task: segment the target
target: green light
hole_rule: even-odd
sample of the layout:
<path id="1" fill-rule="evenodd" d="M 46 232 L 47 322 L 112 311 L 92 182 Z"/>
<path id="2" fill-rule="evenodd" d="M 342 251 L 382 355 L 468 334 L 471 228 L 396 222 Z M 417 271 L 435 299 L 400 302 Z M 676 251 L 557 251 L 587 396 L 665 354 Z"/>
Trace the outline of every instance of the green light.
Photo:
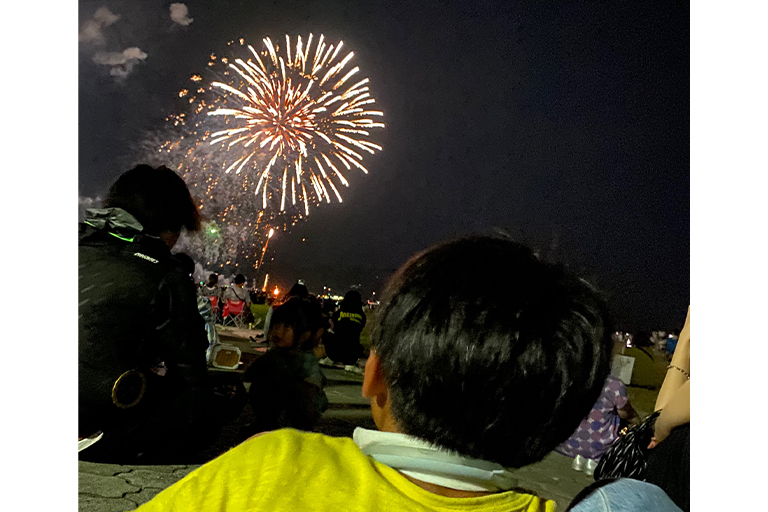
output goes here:
<path id="1" fill-rule="evenodd" d="M 216 233 L 216 229 L 211 229 L 210 232 L 212 233 Z"/>

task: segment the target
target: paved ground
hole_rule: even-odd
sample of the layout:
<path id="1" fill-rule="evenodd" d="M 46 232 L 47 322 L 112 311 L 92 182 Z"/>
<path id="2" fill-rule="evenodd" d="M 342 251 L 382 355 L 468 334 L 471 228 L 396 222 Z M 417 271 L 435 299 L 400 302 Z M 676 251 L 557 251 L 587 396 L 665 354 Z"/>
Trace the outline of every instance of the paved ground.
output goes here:
<path id="1" fill-rule="evenodd" d="M 125 466 L 79 462 L 79 511 L 84 512 L 96 511 L 105 512 L 133 510 L 199 466 L 193 465 L 143 466 Z M 326 392 L 329 398 L 330 406 L 316 430 L 333 436 L 350 436 L 355 427 L 376 428 L 372 420 L 368 403 L 359 393 L 363 377 L 336 369 L 323 369 L 329 382 Z M 593 482 L 592 478 L 570 469 L 571 459 L 553 452 L 539 463 L 518 470 L 519 486 L 556 501 L 561 512 L 580 490 Z M 630 401 L 642 416 L 652 411 L 656 393 L 649 390 L 629 387 Z M 254 357 L 256 353 L 245 340 L 257 331 L 244 331 L 229 329 L 221 332 L 224 341 L 239 346 L 247 358 Z M 247 423 L 250 412 L 248 407 L 229 434 L 229 443 L 237 436 L 237 426 Z M 226 448 L 226 443 L 212 449 L 211 458 Z"/>

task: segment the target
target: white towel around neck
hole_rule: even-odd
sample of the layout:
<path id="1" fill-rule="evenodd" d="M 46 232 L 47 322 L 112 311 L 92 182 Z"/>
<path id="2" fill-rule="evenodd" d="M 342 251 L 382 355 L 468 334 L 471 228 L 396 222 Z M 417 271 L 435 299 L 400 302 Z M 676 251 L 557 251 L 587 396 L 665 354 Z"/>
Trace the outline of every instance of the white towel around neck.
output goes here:
<path id="1" fill-rule="evenodd" d="M 513 472 L 497 463 L 466 457 L 455 452 L 440 448 L 420 439 L 404 434 L 371 430 L 358 427 L 354 430 L 353 440 L 363 452 L 379 462 L 415 479 L 456 490 L 496 492 L 509 490 L 517 486 L 517 481 L 513 476 Z"/>

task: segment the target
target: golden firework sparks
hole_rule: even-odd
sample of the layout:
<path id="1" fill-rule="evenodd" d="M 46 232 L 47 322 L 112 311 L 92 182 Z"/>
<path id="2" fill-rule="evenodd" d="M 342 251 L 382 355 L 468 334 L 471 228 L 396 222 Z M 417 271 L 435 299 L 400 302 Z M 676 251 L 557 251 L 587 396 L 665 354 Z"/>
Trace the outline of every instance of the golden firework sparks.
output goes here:
<path id="1" fill-rule="evenodd" d="M 215 81 L 210 84 L 224 99 L 206 115 L 223 117 L 228 127 L 210 134 L 210 144 L 229 151 L 238 147 L 247 152 L 230 163 L 224 172 L 253 173 L 258 179 L 254 194 L 262 196 L 262 208 L 267 208 L 268 196 L 267 188 L 270 184 L 279 191 L 281 212 L 286 210 L 286 197 L 290 197 L 290 204 L 303 203 L 304 214 L 308 215 L 310 201 L 330 201 L 329 188 L 340 203 L 342 198 L 334 180 L 345 187 L 350 185 L 340 169 L 350 170 L 354 167 L 368 174 L 361 152 L 373 154 L 383 147 L 368 140 L 371 130 L 385 126 L 381 119 L 383 113 L 370 107 L 375 101 L 370 92 L 368 78 L 358 80 L 352 85 L 347 85 L 360 68 L 345 69 L 354 56 L 354 52 L 342 53 L 343 42 L 327 45 L 322 34 L 313 50 L 311 33 L 305 43 L 299 35 L 293 48 L 287 35 L 283 55 L 270 38 L 263 39 L 263 49 L 259 53 L 249 44 L 247 58 L 234 58 L 232 63 L 220 58 L 232 72 L 230 83 Z M 267 158 L 251 158 L 259 152 L 267 152 Z"/>

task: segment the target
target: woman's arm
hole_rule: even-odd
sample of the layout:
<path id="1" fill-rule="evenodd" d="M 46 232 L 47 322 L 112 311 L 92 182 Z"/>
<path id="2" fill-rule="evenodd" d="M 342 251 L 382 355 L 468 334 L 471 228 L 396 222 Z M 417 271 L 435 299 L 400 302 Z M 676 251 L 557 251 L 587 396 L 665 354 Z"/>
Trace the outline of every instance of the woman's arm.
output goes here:
<path id="1" fill-rule="evenodd" d="M 656 411 L 664 409 L 666 405 L 672 398 L 680 387 L 687 382 L 690 374 L 690 308 L 689 306 L 685 325 L 679 336 L 677 346 L 670 365 L 667 371 L 666 376 L 659 392 L 655 406 Z"/>
<path id="2" fill-rule="evenodd" d="M 650 446 L 650 449 L 668 437 L 672 429 L 690 422 L 690 381 L 686 381 L 676 392 L 663 409 L 656 421 L 654 429 L 654 436 Z"/>

